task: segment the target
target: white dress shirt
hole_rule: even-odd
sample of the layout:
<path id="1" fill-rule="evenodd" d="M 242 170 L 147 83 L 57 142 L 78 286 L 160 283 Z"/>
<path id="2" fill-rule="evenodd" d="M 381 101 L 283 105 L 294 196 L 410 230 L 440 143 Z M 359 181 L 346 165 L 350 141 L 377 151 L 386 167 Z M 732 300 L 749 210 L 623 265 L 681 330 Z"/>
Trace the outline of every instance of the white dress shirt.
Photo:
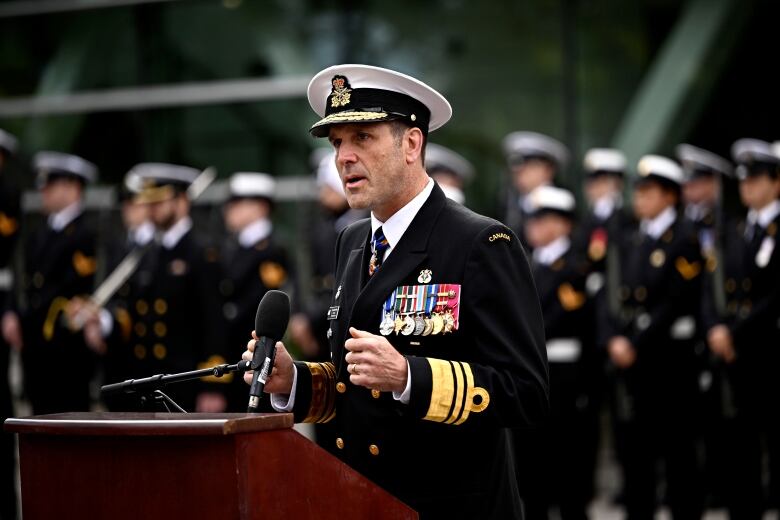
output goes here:
<path id="1" fill-rule="evenodd" d="M 548 266 L 554 263 L 566 253 L 569 249 L 571 244 L 570 239 L 566 236 L 561 236 L 548 244 L 534 249 L 532 254 L 534 262 L 540 265 Z"/>
<path id="2" fill-rule="evenodd" d="M 83 212 L 83 207 L 81 202 L 77 201 L 58 212 L 49 215 L 47 220 L 50 227 L 55 231 L 60 232 Z"/>
<path id="3" fill-rule="evenodd" d="M 249 224 L 241 230 L 238 236 L 238 241 L 241 246 L 245 248 L 253 247 L 254 245 L 270 236 L 272 231 L 272 224 L 270 220 L 266 218 L 261 218 Z"/>
<path id="4" fill-rule="evenodd" d="M 162 234 L 161 240 L 161 244 L 165 249 L 170 250 L 174 248 L 185 234 L 192 228 L 192 221 L 190 217 L 184 217 L 178 221 L 169 229 Z"/>
<path id="5" fill-rule="evenodd" d="M 642 232 L 657 240 L 659 238 L 665 233 L 674 222 L 677 216 L 676 210 L 670 206 L 665 209 L 653 219 L 644 219 L 641 221 L 640 228 Z"/>

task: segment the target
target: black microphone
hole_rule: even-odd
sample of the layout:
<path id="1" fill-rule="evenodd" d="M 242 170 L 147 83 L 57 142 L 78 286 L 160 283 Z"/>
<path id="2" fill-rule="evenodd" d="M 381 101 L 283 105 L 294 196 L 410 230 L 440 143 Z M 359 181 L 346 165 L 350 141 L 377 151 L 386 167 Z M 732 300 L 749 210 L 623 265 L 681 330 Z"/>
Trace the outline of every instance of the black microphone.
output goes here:
<path id="1" fill-rule="evenodd" d="M 249 393 L 250 397 L 247 412 L 256 414 L 259 410 L 259 403 L 265 385 L 274 365 L 275 353 L 275 343 L 282 339 L 287 327 L 290 316 L 290 302 L 287 294 L 277 290 L 269 290 L 263 297 L 258 305 L 255 322 L 255 334 L 259 338 L 256 343 L 250 367 L 254 371 Z"/>

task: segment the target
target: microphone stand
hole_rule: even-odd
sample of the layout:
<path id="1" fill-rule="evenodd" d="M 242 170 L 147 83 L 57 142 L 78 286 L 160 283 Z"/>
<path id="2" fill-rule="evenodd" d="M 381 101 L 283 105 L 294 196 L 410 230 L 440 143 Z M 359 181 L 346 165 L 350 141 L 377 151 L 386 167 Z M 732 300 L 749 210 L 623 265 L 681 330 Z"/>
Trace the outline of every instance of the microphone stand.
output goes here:
<path id="1" fill-rule="evenodd" d="M 160 389 L 166 385 L 210 376 L 221 377 L 225 374 L 235 372 L 243 373 L 251 369 L 251 361 L 242 361 L 235 364 L 221 364 L 210 368 L 171 374 L 159 374 L 144 378 L 127 380 L 120 382 L 101 386 L 101 394 L 107 394 L 121 392 L 129 394 L 135 393 L 140 394 L 142 403 L 148 400 L 162 403 L 170 413 L 169 404 L 182 413 L 188 413 Z"/>

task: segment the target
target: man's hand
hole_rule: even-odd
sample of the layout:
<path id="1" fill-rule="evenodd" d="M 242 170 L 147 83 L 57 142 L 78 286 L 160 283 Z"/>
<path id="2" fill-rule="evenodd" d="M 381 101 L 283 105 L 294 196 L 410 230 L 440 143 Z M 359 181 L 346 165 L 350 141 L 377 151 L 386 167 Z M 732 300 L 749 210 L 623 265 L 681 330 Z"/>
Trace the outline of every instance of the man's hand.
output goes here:
<path id="1" fill-rule="evenodd" d="M 320 347 L 312 331 L 308 317 L 305 314 L 300 313 L 292 315 L 289 324 L 290 335 L 293 341 L 299 346 L 302 353 L 310 359 L 316 357 L 319 353 Z"/>
<path id="2" fill-rule="evenodd" d="M 205 413 L 221 413 L 225 411 L 227 407 L 227 400 L 222 394 L 215 392 L 203 392 L 198 395 L 196 401 L 196 412 Z"/>
<path id="3" fill-rule="evenodd" d="M 23 345 L 23 341 L 20 322 L 18 317 L 13 311 L 8 311 L 3 314 L 2 321 L 2 334 L 5 340 L 12 348 L 18 352 L 22 351 Z"/>
<path id="4" fill-rule="evenodd" d="M 720 324 L 711 328 L 708 333 L 708 343 L 711 350 L 715 355 L 721 358 L 727 363 L 733 362 L 736 358 L 736 353 L 733 344 L 733 340 L 727 325 Z"/>
<path id="5" fill-rule="evenodd" d="M 69 327 L 72 331 L 76 331 L 80 326 L 83 330 L 83 333 L 86 345 L 97 354 L 102 355 L 106 354 L 107 346 L 103 337 L 100 324 L 100 308 L 95 305 L 89 300 L 77 296 L 68 301 L 65 311 Z"/>
<path id="6" fill-rule="evenodd" d="M 385 337 L 358 330 L 351 326 L 350 331 L 352 337 L 345 342 L 345 348 L 349 351 L 346 355 L 345 359 L 348 364 L 347 369 L 350 374 L 350 380 L 353 384 L 382 391 L 393 391 L 399 393 L 403 392 L 406 386 L 408 366 L 406 359 L 393 347 Z"/>
<path id="7" fill-rule="evenodd" d="M 282 342 L 277 342 L 275 346 L 276 350 L 273 369 L 264 387 L 264 392 L 269 393 L 289 394 L 292 389 L 292 385 L 294 374 L 294 368 L 293 361 Z M 253 330 L 252 335 L 254 339 L 249 341 L 247 345 L 247 349 L 242 355 L 242 359 L 246 361 L 251 361 L 254 353 L 256 342 L 258 338 Z M 249 371 L 244 373 L 244 381 L 251 386 L 254 371 Z"/>
<path id="8" fill-rule="evenodd" d="M 618 367 L 624 369 L 631 367 L 635 363 L 637 355 L 636 351 L 630 341 L 625 336 L 618 336 L 610 339 L 608 346 L 608 351 L 611 361 Z"/>

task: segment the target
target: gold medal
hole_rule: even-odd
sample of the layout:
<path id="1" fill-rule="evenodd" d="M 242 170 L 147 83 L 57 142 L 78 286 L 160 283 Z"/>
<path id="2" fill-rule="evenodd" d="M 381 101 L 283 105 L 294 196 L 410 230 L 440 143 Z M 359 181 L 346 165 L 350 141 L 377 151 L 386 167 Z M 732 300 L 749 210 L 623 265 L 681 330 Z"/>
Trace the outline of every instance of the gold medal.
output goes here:
<path id="1" fill-rule="evenodd" d="M 434 313 L 431 319 L 433 326 L 432 334 L 436 335 L 442 333 L 444 326 L 444 320 L 441 314 L 437 313 Z"/>
<path id="2" fill-rule="evenodd" d="M 444 325 L 444 334 L 449 333 L 453 331 L 454 325 L 454 318 L 452 314 L 450 309 L 443 315 Z"/>
<path id="3" fill-rule="evenodd" d="M 394 331 L 397 335 L 402 329 L 404 325 L 404 320 L 403 320 L 400 316 L 400 315 L 395 318 L 394 325 Z"/>
<path id="4" fill-rule="evenodd" d="M 423 320 L 425 325 L 422 334 L 422 336 L 427 336 L 431 334 L 433 330 L 433 321 L 431 318 L 425 317 Z"/>

